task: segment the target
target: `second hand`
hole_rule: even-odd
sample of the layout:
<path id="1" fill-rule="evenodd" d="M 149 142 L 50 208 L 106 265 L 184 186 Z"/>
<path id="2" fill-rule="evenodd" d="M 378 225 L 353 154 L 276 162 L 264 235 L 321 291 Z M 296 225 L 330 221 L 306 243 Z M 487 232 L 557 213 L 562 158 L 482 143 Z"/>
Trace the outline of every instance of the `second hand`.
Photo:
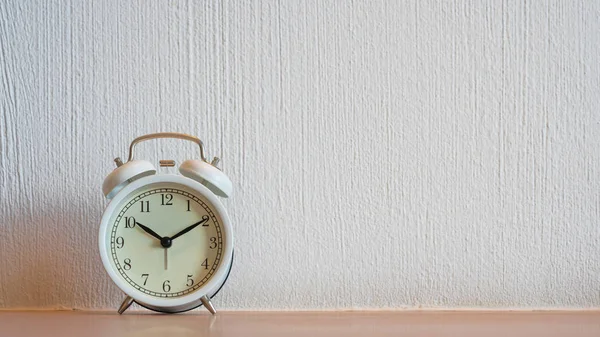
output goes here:
<path id="1" fill-rule="evenodd" d="M 168 268 L 168 249 L 166 248 L 164 248 L 164 267 L 166 271 Z"/>

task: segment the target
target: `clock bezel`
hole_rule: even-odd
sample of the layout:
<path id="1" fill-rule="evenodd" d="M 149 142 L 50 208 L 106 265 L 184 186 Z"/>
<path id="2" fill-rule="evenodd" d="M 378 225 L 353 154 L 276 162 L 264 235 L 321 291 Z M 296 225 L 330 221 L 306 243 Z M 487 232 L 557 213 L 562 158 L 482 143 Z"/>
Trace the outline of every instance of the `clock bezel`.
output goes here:
<path id="1" fill-rule="evenodd" d="M 231 224 L 225 208 L 215 194 L 198 182 L 189 178 L 172 174 L 146 176 L 138 179 L 126 186 L 113 198 L 104 211 L 99 232 L 99 247 L 102 260 L 105 269 L 114 283 L 126 294 L 143 306 L 166 312 L 176 312 L 188 310 L 198 306 L 201 302 L 200 298 L 213 295 L 225 281 L 232 261 L 233 245 L 233 236 Z M 188 294 L 178 297 L 155 297 L 144 293 L 125 281 L 112 263 L 110 257 L 110 251 L 107 232 L 112 228 L 111 219 L 126 197 L 136 190 L 157 183 L 170 183 L 183 185 L 202 196 L 214 207 L 213 211 L 220 216 L 223 233 L 223 255 L 219 265 L 213 275 L 203 286 Z"/>

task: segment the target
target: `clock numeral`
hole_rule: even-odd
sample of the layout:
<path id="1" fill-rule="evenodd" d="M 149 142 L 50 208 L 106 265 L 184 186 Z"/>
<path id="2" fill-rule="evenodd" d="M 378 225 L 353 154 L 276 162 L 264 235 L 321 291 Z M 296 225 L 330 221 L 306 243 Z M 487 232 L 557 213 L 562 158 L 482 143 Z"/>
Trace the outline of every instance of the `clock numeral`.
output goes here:
<path id="1" fill-rule="evenodd" d="M 124 238 L 122 237 L 117 237 L 116 242 L 116 248 L 119 249 L 123 248 L 124 244 Z"/>
<path id="2" fill-rule="evenodd" d="M 129 258 L 125 258 L 127 259 L 124 259 L 124 265 L 123 269 L 128 270 L 132 269 L 131 268 L 131 260 Z"/>
<path id="3" fill-rule="evenodd" d="M 205 259 L 202 263 L 201 265 L 206 268 L 204 269 L 207 270 L 209 265 L 208 263 L 208 259 Z"/>
<path id="4" fill-rule="evenodd" d="M 190 209 L 190 201 L 188 198 L 187 203 L 187 210 L 189 213 Z"/>
<path id="5" fill-rule="evenodd" d="M 143 201 L 140 201 L 141 206 L 141 210 L 142 214 L 144 212 L 150 212 L 149 209 L 149 201 L 146 201 L 142 200 Z"/>
<path id="6" fill-rule="evenodd" d="M 171 281 L 167 280 L 163 282 L 163 291 L 165 292 L 169 292 L 171 289 L 170 282 Z"/>
<path id="7" fill-rule="evenodd" d="M 208 215 L 204 215 L 202 218 L 203 221 L 207 221 L 203 223 L 202 226 L 204 227 L 208 227 L 209 225 L 208 221 L 206 220 L 209 220 L 209 216 Z"/>
<path id="8" fill-rule="evenodd" d="M 136 219 L 133 217 L 125 217 L 125 228 L 134 228 L 136 223 Z"/>
<path id="9" fill-rule="evenodd" d="M 172 201 L 173 199 L 173 195 L 171 194 L 161 194 L 161 205 L 173 205 Z"/>
<path id="10" fill-rule="evenodd" d="M 149 275 L 150 274 L 142 274 L 142 278 L 145 278 L 144 281 L 143 285 L 145 286 L 147 282 Z"/>
<path id="11" fill-rule="evenodd" d="M 190 287 L 194 285 L 194 282 L 192 278 L 192 275 L 187 275 L 187 281 L 186 286 Z"/>
<path id="12" fill-rule="evenodd" d="M 211 244 L 209 246 L 210 249 L 215 249 L 217 246 L 217 238 L 215 237 L 210 237 L 210 242 Z"/>

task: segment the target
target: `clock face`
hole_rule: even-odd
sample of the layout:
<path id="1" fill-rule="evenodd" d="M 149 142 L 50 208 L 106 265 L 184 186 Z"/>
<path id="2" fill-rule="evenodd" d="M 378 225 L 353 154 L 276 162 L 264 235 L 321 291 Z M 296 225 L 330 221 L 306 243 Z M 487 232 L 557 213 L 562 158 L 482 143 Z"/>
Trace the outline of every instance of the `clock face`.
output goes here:
<path id="1" fill-rule="evenodd" d="M 222 260 L 225 237 L 221 216 L 207 198 L 200 193 L 185 186 L 174 183 L 156 183 L 143 186 L 133 191 L 120 201 L 108 223 L 106 242 L 106 250 L 111 264 L 123 281 L 143 293 L 156 298 L 171 298 L 185 296 L 202 287 L 213 277 Z"/>

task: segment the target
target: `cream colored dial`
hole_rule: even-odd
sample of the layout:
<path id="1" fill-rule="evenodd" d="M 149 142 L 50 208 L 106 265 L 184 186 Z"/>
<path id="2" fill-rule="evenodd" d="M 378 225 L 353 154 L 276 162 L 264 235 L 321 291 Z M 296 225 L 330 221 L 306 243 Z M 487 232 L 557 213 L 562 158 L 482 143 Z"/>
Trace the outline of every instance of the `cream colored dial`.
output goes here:
<path id="1" fill-rule="evenodd" d="M 145 186 L 136 190 L 122 200 L 111 220 L 112 228 L 107 234 L 107 250 L 112 264 L 124 281 L 143 293 L 156 297 L 167 298 L 184 296 L 203 286 L 214 274 L 222 260 L 224 236 L 220 216 L 207 199 L 185 186 L 171 183 L 158 183 Z"/>

